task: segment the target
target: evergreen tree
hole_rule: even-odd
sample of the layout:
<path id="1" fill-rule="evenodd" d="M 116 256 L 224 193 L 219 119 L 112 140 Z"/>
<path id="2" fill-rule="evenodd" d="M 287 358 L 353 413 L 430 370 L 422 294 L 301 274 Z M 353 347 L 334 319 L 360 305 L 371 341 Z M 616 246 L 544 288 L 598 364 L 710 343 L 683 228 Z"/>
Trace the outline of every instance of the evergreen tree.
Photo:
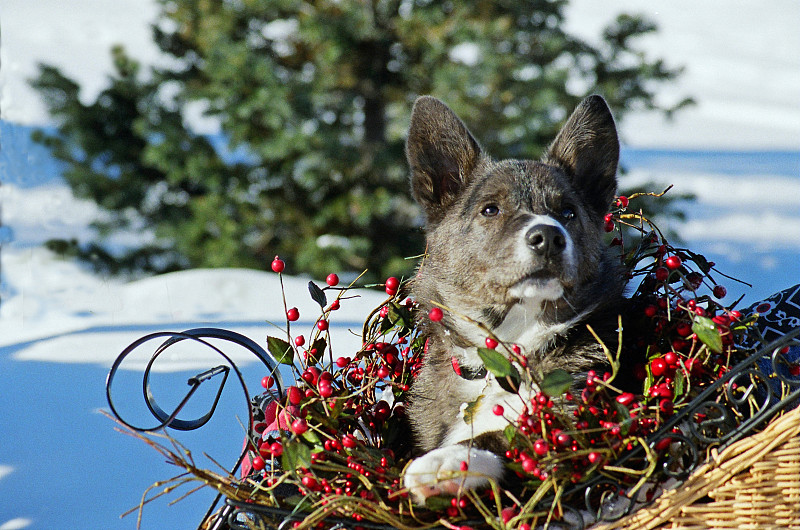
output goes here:
<path id="1" fill-rule="evenodd" d="M 175 59 L 173 67 L 145 71 L 120 48 L 114 48 L 115 70 L 108 87 L 88 106 L 78 101 L 78 86 L 52 66 L 43 66 L 33 85 L 41 91 L 58 126 L 58 133 L 37 135 L 66 166 L 65 177 L 77 196 L 91 198 L 108 210 L 109 216 L 97 224 L 102 238 L 95 243 L 51 242 L 52 248 L 81 255 L 108 270 L 163 271 L 192 266 L 264 266 L 276 253 L 289 260 L 292 270 L 322 275 L 332 271 L 370 271 L 371 279 L 409 273 L 415 262 L 404 259 L 423 252 L 419 212 L 409 197 L 403 144 L 412 102 L 420 94 L 432 94 L 446 101 L 468 124 L 490 154 L 500 157 L 538 157 L 576 104 L 589 92 L 603 93 L 620 121 L 631 109 L 656 108 L 654 90 L 680 73 L 659 60 L 651 61 L 635 48 L 636 37 L 655 31 L 655 26 L 638 16 L 621 15 L 604 29 L 601 45 L 594 46 L 564 31 L 564 1 L 527 0 L 443 2 L 424 0 L 160 0 L 162 11 L 153 33 L 159 48 Z M 187 109 L 199 109 L 220 123 L 223 141 L 197 134 L 187 125 Z M 112 236 L 124 229 L 154 234 L 150 242 L 134 248 L 118 248 Z"/>

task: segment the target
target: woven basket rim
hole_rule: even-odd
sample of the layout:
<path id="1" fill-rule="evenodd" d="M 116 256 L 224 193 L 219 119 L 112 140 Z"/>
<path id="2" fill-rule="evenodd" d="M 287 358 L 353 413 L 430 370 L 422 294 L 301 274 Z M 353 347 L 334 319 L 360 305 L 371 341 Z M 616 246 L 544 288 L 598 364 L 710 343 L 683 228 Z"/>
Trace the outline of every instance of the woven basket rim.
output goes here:
<path id="1" fill-rule="evenodd" d="M 686 480 L 666 491 L 650 505 L 641 508 L 629 515 L 613 522 L 595 524 L 591 530 L 611 530 L 620 528 L 653 529 L 669 522 L 688 507 L 694 506 L 696 502 L 738 475 L 749 472 L 753 466 L 788 443 L 793 442 L 790 456 L 787 460 L 800 471 L 800 445 L 796 444 L 800 435 L 800 407 L 788 411 L 773 419 L 764 430 L 757 432 L 734 443 L 720 452 L 712 448 L 706 461 L 697 468 Z M 769 511 L 770 506 L 784 500 L 782 496 L 771 501 L 765 496 L 766 501 L 759 509 Z M 695 517 L 702 518 L 703 510 L 709 510 L 709 503 L 694 507 Z M 800 511 L 798 511 L 796 524 L 800 526 Z M 796 477 L 798 487 L 800 487 L 800 473 Z"/>

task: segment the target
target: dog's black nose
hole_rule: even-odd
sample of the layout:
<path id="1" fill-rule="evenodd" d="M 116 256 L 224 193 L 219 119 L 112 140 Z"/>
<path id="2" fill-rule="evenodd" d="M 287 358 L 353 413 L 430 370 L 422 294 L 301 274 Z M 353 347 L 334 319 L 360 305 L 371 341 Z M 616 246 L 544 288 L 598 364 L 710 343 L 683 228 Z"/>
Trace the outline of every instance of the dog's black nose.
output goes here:
<path id="1" fill-rule="evenodd" d="M 533 226 L 527 233 L 525 237 L 528 245 L 535 253 L 543 257 L 548 258 L 555 256 L 562 253 L 566 246 L 566 239 L 562 230 L 555 226 L 543 224 Z"/>

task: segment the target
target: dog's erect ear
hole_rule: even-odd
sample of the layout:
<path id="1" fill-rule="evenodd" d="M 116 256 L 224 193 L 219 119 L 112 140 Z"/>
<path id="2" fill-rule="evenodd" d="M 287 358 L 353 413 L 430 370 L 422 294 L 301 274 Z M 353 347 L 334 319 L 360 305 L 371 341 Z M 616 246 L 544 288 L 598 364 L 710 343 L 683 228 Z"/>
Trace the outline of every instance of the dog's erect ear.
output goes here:
<path id="1" fill-rule="evenodd" d="M 548 162 L 559 165 L 565 169 L 572 179 L 577 189 L 584 193 L 590 205 L 601 215 L 605 214 L 616 192 L 616 174 L 619 157 L 619 142 L 613 117 L 604 99 L 597 95 L 592 95 L 583 100 L 569 118 L 550 147 L 547 156 Z"/>
<path id="2" fill-rule="evenodd" d="M 447 105 L 435 98 L 428 96 L 417 98 L 413 108 L 406 149 L 407 156 L 411 172 L 411 187 L 414 198 L 423 208 L 429 223 L 436 223 L 443 217 L 447 207 L 464 187 L 479 160 L 481 151 L 479 146 L 464 124 Z"/>

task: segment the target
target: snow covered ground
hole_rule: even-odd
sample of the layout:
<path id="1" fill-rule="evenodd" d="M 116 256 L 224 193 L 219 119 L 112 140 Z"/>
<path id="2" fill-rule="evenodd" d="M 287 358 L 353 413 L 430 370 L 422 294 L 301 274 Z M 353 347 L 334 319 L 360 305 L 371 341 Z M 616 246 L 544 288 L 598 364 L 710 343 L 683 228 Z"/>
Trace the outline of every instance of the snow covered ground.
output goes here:
<path id="1" fill-rule="evenodd" d="M 80 80 L 87 99 L 101 89 L 110 65 L 108 49 L 113 42 L 125 42 L 132 54 L 149 64 L 163 60 L 149 40 L 148 22 L 157 14 L 153 0 L 71 0 L 68 5 L 56 0 L 4 0 L 0 9 L 0 108 L 3 117 L 0 159 L 0 202 L 3 222 L 0 303 L 0 530 L 19 528 L 134 528 L 136 518 L 117 519 L 154 481 L 175 475 L 175 470 L 162 465 L 150 449 L 113 431 L 109 420 L 93 412 L 106 407 L 102 384 L 110 362 L 126 345 L 147 332 L 214 325 L 239 331 L 261 344 L 283 321 L 283 307 L 277 274 L 250 270 L 196 270 L 131 281 L 93 275 L 76 263 L 57 259 L 39 244 L 52 237 L 90 237 L 89 222 L 101 213 L 91 204 L 75 200 L 67 188 L 52 177 L 52 165 L 35 165 L 37 154 L 15 136 L 13 124 L 47 124 L 43 108 L 26 84 L 39 61 L 55 63 Z M 569 7 L 569 25 L 589 38 L 618 10 L 644 10 L 661 25 L 662 31 L 642 42 L 648 54 L 666 57 L 670 65 L 687 65 L 685 77 L 661 95 L 667 102 L 691 94 L 700 104 L 678 115 L 674 124 L 648 113 L 631 116 L 621 131 L 627 146 L 622 159 L 631 170 L 627 182 L 652 179 L 698 195 L 687 222 L 680 228 L 690 247 L 707 254 L 723 271 L 755 284 L 750 290 L 728 283 L 730 302 L 741 293 L 751 302 L 800 280 L 800 107 L 800 32 L 800 6 L 793 0 L 696 3 L 685 0 L 656 3 L 578 0 Z M 172 507 L 160 502 L 146 509 L 143 528 L 194 528 L 211 498 L 205 494 Z M 371 292 L 345 303 L 332 321 L 333 342 L 342 351 L 352 350 L 359 340 L 347 330 L 358 329 L 367 312 L 382 300 L 380 293 Z M 231 463 L 239 449 L 240 427 L 234 422 L 187 437 L 187 445 Z M 306 293 L 307 278 L 285 278 L 287 299 L 301 310 L 296 329 L 310 330 L 319 309 Z M 158 366 L 184 384 L 188 368 L 200 367 L 198 357 L 190 367 L 182 358 Z M 250 385 L 257 385 L 262 373 L 247 355 L 236 353 Z M 235 400 L 220 403 L 231 418 L 242 413 L 242 403 Z M 197 129 L 213 131 L 214 124 L 194 116 Z M 233 434 L 210 437 L 207 432 Z"/>

